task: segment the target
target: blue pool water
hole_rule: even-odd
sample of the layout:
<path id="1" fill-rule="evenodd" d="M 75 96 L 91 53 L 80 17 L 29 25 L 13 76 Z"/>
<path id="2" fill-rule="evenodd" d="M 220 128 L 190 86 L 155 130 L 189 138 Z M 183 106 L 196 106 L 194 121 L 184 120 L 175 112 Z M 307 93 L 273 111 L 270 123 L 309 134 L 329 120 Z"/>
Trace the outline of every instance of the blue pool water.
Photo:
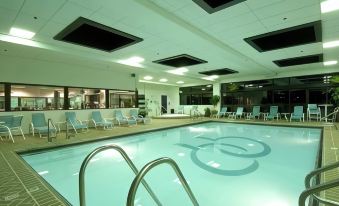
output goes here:
<path id="1" fill-rule="evenodd" d="M 109 140 L 58 149 L 35 154 L 28 154 L 22 155 L 25 161 L 73 205 L 79 205 L 78 190 L 78 174 L 82 161 L 91 151 L 99 146 L 113 143 L 122 147 L 131 158 L 139 169 L 152 160 L 166 156 L 174 159 L 181 169 L 198 201 L 201 206 L 297 206 L 298 197 L 304 186 L 304 176 L 314 168 L 321 133 L 321 129 L 265 126 L 224 123 L 205 123 L 194 125 L 146 133 L 123 138 Z M 126 205 L 127 194 L 134 175 L 120 155 L 114 151 L 106 151 L 99 154 L 89 163 L 86 173 L 86 195 L 87 205 L 96 206 L 114 205 L 119 206 Z M 161 165 L 150 172 L 145 178 L 164 206 L 185 206 L 192 205 L 171 167 L 167 165 Z M 151 206 L 155 204 L 140 184 L 136 197 L 136 206 Z"/>

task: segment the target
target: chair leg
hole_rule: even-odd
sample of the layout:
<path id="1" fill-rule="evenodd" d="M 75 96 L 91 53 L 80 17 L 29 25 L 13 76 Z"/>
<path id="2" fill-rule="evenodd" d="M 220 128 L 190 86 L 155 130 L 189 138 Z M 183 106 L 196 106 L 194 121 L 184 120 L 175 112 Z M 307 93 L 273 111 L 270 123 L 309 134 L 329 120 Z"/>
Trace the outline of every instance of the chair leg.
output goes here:
<path id="1" fill-rule="evenodd" d="M 21 133 L 24 140 L 25 140 L 25 137 L 21 127 L 19 127 L 19 129 Z"/>
<path id="2" fill-rule="evenodd" d="M 14 144 L 14 139 L 12 134 L 10 130 L 9 131 L 9 137 L 12 141 Z"/>

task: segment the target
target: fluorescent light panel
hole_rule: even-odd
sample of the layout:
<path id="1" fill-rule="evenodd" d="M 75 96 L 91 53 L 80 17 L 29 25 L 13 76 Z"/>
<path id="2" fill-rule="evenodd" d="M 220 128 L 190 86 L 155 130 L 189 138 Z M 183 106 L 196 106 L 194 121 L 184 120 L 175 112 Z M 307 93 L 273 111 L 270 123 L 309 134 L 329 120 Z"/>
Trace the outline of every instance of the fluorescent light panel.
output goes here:
<path id="1" fill-rule="evenodd" d="M 180 67 L 182 68 L 178 68 L 173 70 L 169 70 L 166 72 L 178 75 L 185 75 L 183 74 L 189 71 L 187 68 L 183 67 Z"/>
<path id="2" fill-rule="evenodd" d="M 202 79 L 209 80 L 209 81 L 213 81 L 218 78 L 220 77 L 217 75 L 212 75 L 207 77 L 202 77 Z"/>
<path id="3" fill-rule="evenodd" d="M 339 0 L 327 0 L 322 2 L 321 3 L 321 12 L 324 13 L 328 13 L 339 9 Z"/>
<path id="4" fill-rule="evenodd" d="M 169 81 L 165 78 L 163 78 L 158 81 L 162 82 L 166 82 Z"/>
<path id="5" fill-rule="evenodd" d="M 152 80 L 154 78 L 151 76 L 146 76 L 145 75 L 144 80 Z"/>
<path id="6" fill-rule="evenodd" d="M 118 63 L 130 66 L 139 67 L 141 67 L 142 69 L 143 65 L 139 64 L 144 61 L 144 58 L 136 56 L 134 56 L 127 59 L 121 60 L 116 61 L 118 62 Z"/>
<path id="7" fill-rule="evenodd" d="M 180 84 L 184 84 L 184 81 L 178 81 L 175 83 Z"/>
<path id="8" fill-rule="evenodd" d="M 332 41 L 323 43 L 323 48 L 329 48 L 338 47 L 339 45 L 339 40 L 335 40 L 337 41 Z"/>
<path id="9" fill-rule="evenodd" d="M 329 61 L 323 62 L 324 66 L 328 66 L 337 64 L 337 61 L 335 60 L 331 60 L 333 61 Z"/>
<path id="10" fill-rule="evenodd" d="M 30 39 L 34 37 L 35 33 L 31 31 L 27 30 L 14 27 L 13 26 L 10 30 L 9 34 L 13 36 L 19 37 L 21 38 Z"/>

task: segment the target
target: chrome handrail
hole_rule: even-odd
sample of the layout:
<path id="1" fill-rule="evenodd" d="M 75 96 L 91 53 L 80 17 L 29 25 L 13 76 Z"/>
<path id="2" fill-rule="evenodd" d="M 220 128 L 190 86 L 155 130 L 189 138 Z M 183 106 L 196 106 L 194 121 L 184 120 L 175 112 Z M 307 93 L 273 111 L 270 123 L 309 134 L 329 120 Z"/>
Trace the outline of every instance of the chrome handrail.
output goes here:
<path id="1" fill-rule="evenodd" d="M 299 197 L 299 206 L 303 206 L 305 205 L 305 201 L 307 197 L 312 195 L 316 200 L 322 203 L 330 205 L 339 206 L 339 202 L 337 202 L 323 198 L 319 197 L 316 193 L 339 186 L 339 179 L 334 180 L 327 182 L 311 186 L 311 180 L 314 176 L 326 171 L 339 167 L 339 161 L 337 162 L 336 162 L 314 170 L 307 175 L 306 174 L 305 180 L 305 184 L 306 190 L 303 191 Z"/>
<path id="2" fill-rule="evenodd" d="M 173 159 L 167 157 L 163 157 L 150 162 L 143 167 L 133 181 L 128 194 L 127 202 L 127 206 L 134 206 L 134 201 L 137 190 L 139 185 L 141 181 L 143 181 L 144 176 L 153 168 L 159 165 L 164 163 L 168 164 L 173 168 L 175 172 L 186 192 L 190 198 L 194 206 L 199 206 L 199 205 L 192 191 L 189 186 L 180 169 L 176 163 Z"/>
<path id="3" fill-rule="evenodd" d="M 138 174 L 138 170 L 126 153 L 122 148 L 116 145 L 112 144 L 111 145 L 107 145 L 99 147 L 94 150 L 88 155 L 87 156 L 82 163 L 79 174 L 79 192 L 80 206 L 84 206 L 86 205 L 85 196 L 85 180 L 84 182 L 86 168 L 90 160 L 97 154 L 101 152 L 106 150 L 111 149 L 115 150 L 120 153 L 134 173 L 136 175 Z M 151 196 L 158 206 L 162 205 L 149 186 L 144 179 L 143 181 L 142 179 L 142 184 L 143 184 L 145 188 Z"/>

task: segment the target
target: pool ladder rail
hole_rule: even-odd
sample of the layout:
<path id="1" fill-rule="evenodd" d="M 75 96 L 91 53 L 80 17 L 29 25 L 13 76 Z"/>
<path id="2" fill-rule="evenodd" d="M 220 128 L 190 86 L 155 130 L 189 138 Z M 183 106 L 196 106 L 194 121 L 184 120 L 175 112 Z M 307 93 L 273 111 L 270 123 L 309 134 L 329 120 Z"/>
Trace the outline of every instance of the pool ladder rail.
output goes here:
<path id="1" fill-rule="evenodd" d="M 174 170 L 184 188 L 191 200 L 194 206 L 199 206 L 199 205 L 190 188 L 187 182 L 175 161 L 171 159 L 166 157 L 157 159 L 148 163 L 142 168 L 140 173 L 132 161 L 127 154 L 122 148 L 117 145 L 111 144 L 112 145 L 107 145 L 99 147 L 95 149 L 86 157 L 82 163 L 79 174 L 79 192 L 80 206 L 86 206 L 85 191 L 85 172 L 88 164 L 91 159 L 97 154 L 103 151 L 111 149 L 115 150 L 120 153 L 125 160 L 136 176 L 133 181 L 128 194 L 127 202 L 126 206 L 134 206 L 134 200 L 135 196 L 138 186 L 142 183 L 145 188 L 155 202 L 159 206 L 163 206 L 159 200 L 151 189 L 147 183 L 143 178 L 150 170 L 158 165 L 166 163 L 170 165 Z"/>
<path id="2" fill-rule="evenodd" d="M 329 170 L 334 169 L 339 167 L 339 161 L 332 164 L 327 165 L 323 167 L 316 169 L 309 173 L 305 178 L 305 184 L 306 190 L 305 190 L 300 194 L 299 199 L 299 206 L 305 206 L 305 202 L 308 196 L 309 197 L 310 195 L 310 200 L 311 202 L 311 198 L 316 200 L 320 203 L 322 203 L 326 205 L 339 206 L 339 202 L 338 202 L 321 197 L 317 195 L 320 192 L 339 186 L 339 178 L 327 182 L 316 184 L 311 186 L 311 181 L 314 176 L 319 175 L 324 172 Z"/>

